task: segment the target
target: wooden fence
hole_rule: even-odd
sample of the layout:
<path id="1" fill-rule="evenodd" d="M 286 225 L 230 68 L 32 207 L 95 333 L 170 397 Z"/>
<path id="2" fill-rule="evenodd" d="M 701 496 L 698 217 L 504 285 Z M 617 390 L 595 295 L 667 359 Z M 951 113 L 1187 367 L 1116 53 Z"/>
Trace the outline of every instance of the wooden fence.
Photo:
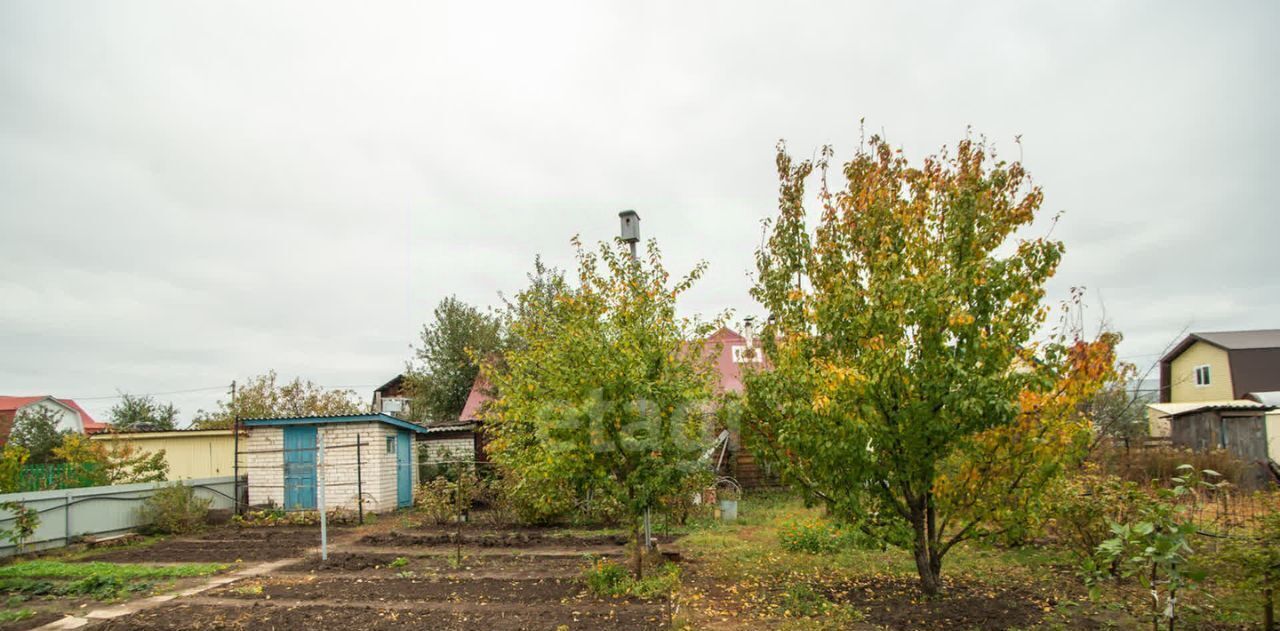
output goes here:
<path id="1" fill-rule="evenodd" d="M 96 463 L 53 463 L 51 464 L 37 464 L 23 466 L 19 472 L 16 492 L 26 492 L 77 488 L 93 486 L 98 480 L 100 465 Z"/>

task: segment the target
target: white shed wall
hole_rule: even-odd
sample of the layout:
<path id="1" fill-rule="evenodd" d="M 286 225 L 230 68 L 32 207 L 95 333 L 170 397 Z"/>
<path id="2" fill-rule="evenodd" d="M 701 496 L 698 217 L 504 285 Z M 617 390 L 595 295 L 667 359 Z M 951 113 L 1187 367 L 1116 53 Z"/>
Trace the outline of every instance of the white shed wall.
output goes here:
<path id="1" fill-rule="evenodd" d="M 322 478 L 325 485 L 325 507 L 329 510 L 340 508 L 354 510 L 358 508 L 358 488 L 363 488 L 364 508 L 371 513 L 397 509 L 397 472 L 396 453 L 387 449 L 387 438 L 397 436 L 398 429 L 387 423 L 333 423 L 318 425 L 317 442 L 325 448 L 323 471 L 317 471 L 317 485 Z M 284 506 L 283 427 L 251 427 L 242 448 L 245 453 L 242 458 L 247 468 L 249 500 L 251 505 L 271 504 Z M 417 483 L 417 450 L 411 447 L 411 474 L 415 487 Z M 358 435 L 361 441 L 359 487 L 357 483 L 357 451 L 354 446 Z"/>

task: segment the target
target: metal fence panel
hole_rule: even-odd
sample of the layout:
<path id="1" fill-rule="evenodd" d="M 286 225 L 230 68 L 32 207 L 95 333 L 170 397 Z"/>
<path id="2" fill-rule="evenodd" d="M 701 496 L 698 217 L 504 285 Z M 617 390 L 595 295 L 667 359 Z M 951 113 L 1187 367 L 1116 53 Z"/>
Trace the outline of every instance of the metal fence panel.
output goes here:
<path id="1" fill-rule="evenodd" d="M 123 485 L 16 493 L 0 495 L 0 503 L 14 501 L 39 512 L 40 522 L 35 532 L 23 547 L 25 552 L 61 547 L 82 536 L 107 536 L 132 530 L 142 525 L 138 509 L 156 490 L 174 482 L 156 482 Z M 195 488 L 196 496 L 212 499 L 210 509 L 229 509 L 233 507 L 234 476 L 213 477 L 180 481 Z M 0 529 L 6 529 L 13 525 L 13 513 L 0 509 Z M 0 541 L 0 557 L 16 554 L 16 547 L 11 541 Z"/>

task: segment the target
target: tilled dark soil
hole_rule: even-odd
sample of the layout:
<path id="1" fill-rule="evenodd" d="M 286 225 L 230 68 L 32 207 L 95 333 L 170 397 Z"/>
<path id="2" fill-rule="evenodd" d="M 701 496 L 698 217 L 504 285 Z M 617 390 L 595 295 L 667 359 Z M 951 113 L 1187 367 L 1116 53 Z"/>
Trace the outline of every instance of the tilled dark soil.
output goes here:
<path id="1" fill-rule="evenodd" d="M 867 622 L 889 629 L 916 630 L 1011 629 L 1030 627 L 1041 621 L 1051 604 L 1045 596 L 1023 588 L 990 587 L 966 582 L 948 582 L 942 596 L 934 599 L 922 598 L 917 582 L 912 578 L 886 577 L 871 577 L 865 580 L 822 590 L 833 601 L 850 604 L 864 611 Z"/>
<path id="2" fill-rule="evenodd" d="M 584 566 L 583 556 L 573 554 L 551 556 L 539 555 L 465 555 L 460 563 L 455 563 L 452 554 L 407 555 L 391 552 L 331 552 L 327 561 L 323 561 L 316 555 L 281 568 L 279 573 L 305 573 L 323 576 L 333 574 L 366 577 L 385 577 L 408 571 L 430 576 L 489 576 L 510 579 L 569 577 L 580 574 Z M 399 564 L 396 559 L 405 559 Z"/>
<path id="3" fill-rule="evenodd" d="M 120 619 L 107 621 L 94 628 L 106 631 L 155 631 L 188 630 L 194 631 L 316 629 L 384 631 L 408 629 L 426 629 L 446 631 L 499 631 L 556 629 L 562 625 L 575 629 L 608 629 L 615 631 L 663 629 L 670 618 L 665 609 L 657 605 L 609 604 L 570 609 L 566 607 L 527 605 L 506 609 L 421 610 L 377 607 L 285 606 L 258 604 L 242 607 L 175 604 L 145 611 Z"/>
<path id="4" fill-rule="evenodd" d="M 316 541 L 318 546 L 319 527 L 246 527 L 226 526 L 210 530 L 206 530 L 192 538 L 205 541 L 255 541 L 278 542 L 292 542 L 298 539 L 311 539 Z M 331 526 L 328 530 L 328 535 L 331 539 L 350 530 Z"/>
<path id="5" fill-rule="evenodd" d="M 476 533 L 462 532 L 460 536 L 456 533 L 445 533 L 439 532 L 422 534 L 393 531 L 383 534 L 374 534 L 363 537 L 356 543 L 368 546 L 434 546 L 457 545 L 460 539 L 461 545 L 488 548 L 575 547 L 610 546 L 622 546 L 629 542 L 626 537 L 608 534 L 579 536 L 575 535 L 556 536 L 537 532 L 508 532 Z"/>
<path id="6" fill-rule="evenodd" d="M 389 568 L 393 562 L 402 557 L 394 553 L 344 552 L 330 552 L 327 560 L 323 560 L 317 555 L 313 555 L 302 561 L 290 564 L 280 569 L 286 572 L 343 571 L 356 571 Z"/>
<path id="7" fill-rule="evenodd" d="M 92 555 L 93 560 L 116 562 L 209 562 L 268 561 L 303 555 L 307 549 L 319 546 L 319 528 L 282 529 L 276 528 L 246 529 L 227 527 L 203 533 L 192 539 L 176 539 L 163 541 L 146 547 L 111 549 Z"/>
<path id="8" fill-rule="evenodd" d="M 252 599 L 322 600 L 331 603 L 341 600 L 407 602 L 461 602 L 476 604 L 493 602 L 554 603 L 581 595 L 582 585 L 571 579 L 459 579 L 409 578 L 330 579 L 302 577 L 295 579 L 276 578 L 238 583 L 209 593 L 214 597 Z"/>

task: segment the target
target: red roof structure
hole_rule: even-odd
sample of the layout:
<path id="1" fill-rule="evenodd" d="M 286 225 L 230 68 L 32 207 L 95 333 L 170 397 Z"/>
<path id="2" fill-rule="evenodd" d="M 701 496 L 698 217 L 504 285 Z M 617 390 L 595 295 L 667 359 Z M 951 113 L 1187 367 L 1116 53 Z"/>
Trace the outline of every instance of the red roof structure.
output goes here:
<path id="1" fill-rule="evenodd" d="M 28 406 L 46 400 L 52 400 L 70 409 L 79 414 L 85 433 L 89 434 L 101 432 L 108 429 L 108 425 L 97 421 L 75 401 L 71 399 L 58 399 L 48 395 L 38 396 L 0 396 L 0 442 L 6 441 L 19 411 Z"/>
<path id="2" fill-rule="evenodd" d="M 458 420 L 464 422 L 476 422 L 480 421 L 479 415 L 487 403 L 492 400 L 490 384 L 481 371 L 477 376 L 469 393 Z"/>
<path id="3" fill-rule="evenodd" d="M 709 355 L 714 354 L 714 365 L 717 376 L 715 387 L 717 393 L 731 392 L 740 393 L 744 391 L 743 379 L 743 366 L 753 364 L 763 367 L 767 366 L 759 348 L 755 349 L 756 356 L 744 352 L 748 345 L 746 337 L 727 327 L 722 327 L 704 340 L 703 351 Z M 492 387 L 481 372 L 473 384 L 458 420 L 462 422 L 480 422 L 479 415 L 485 405 L 492 400 Z"/>

